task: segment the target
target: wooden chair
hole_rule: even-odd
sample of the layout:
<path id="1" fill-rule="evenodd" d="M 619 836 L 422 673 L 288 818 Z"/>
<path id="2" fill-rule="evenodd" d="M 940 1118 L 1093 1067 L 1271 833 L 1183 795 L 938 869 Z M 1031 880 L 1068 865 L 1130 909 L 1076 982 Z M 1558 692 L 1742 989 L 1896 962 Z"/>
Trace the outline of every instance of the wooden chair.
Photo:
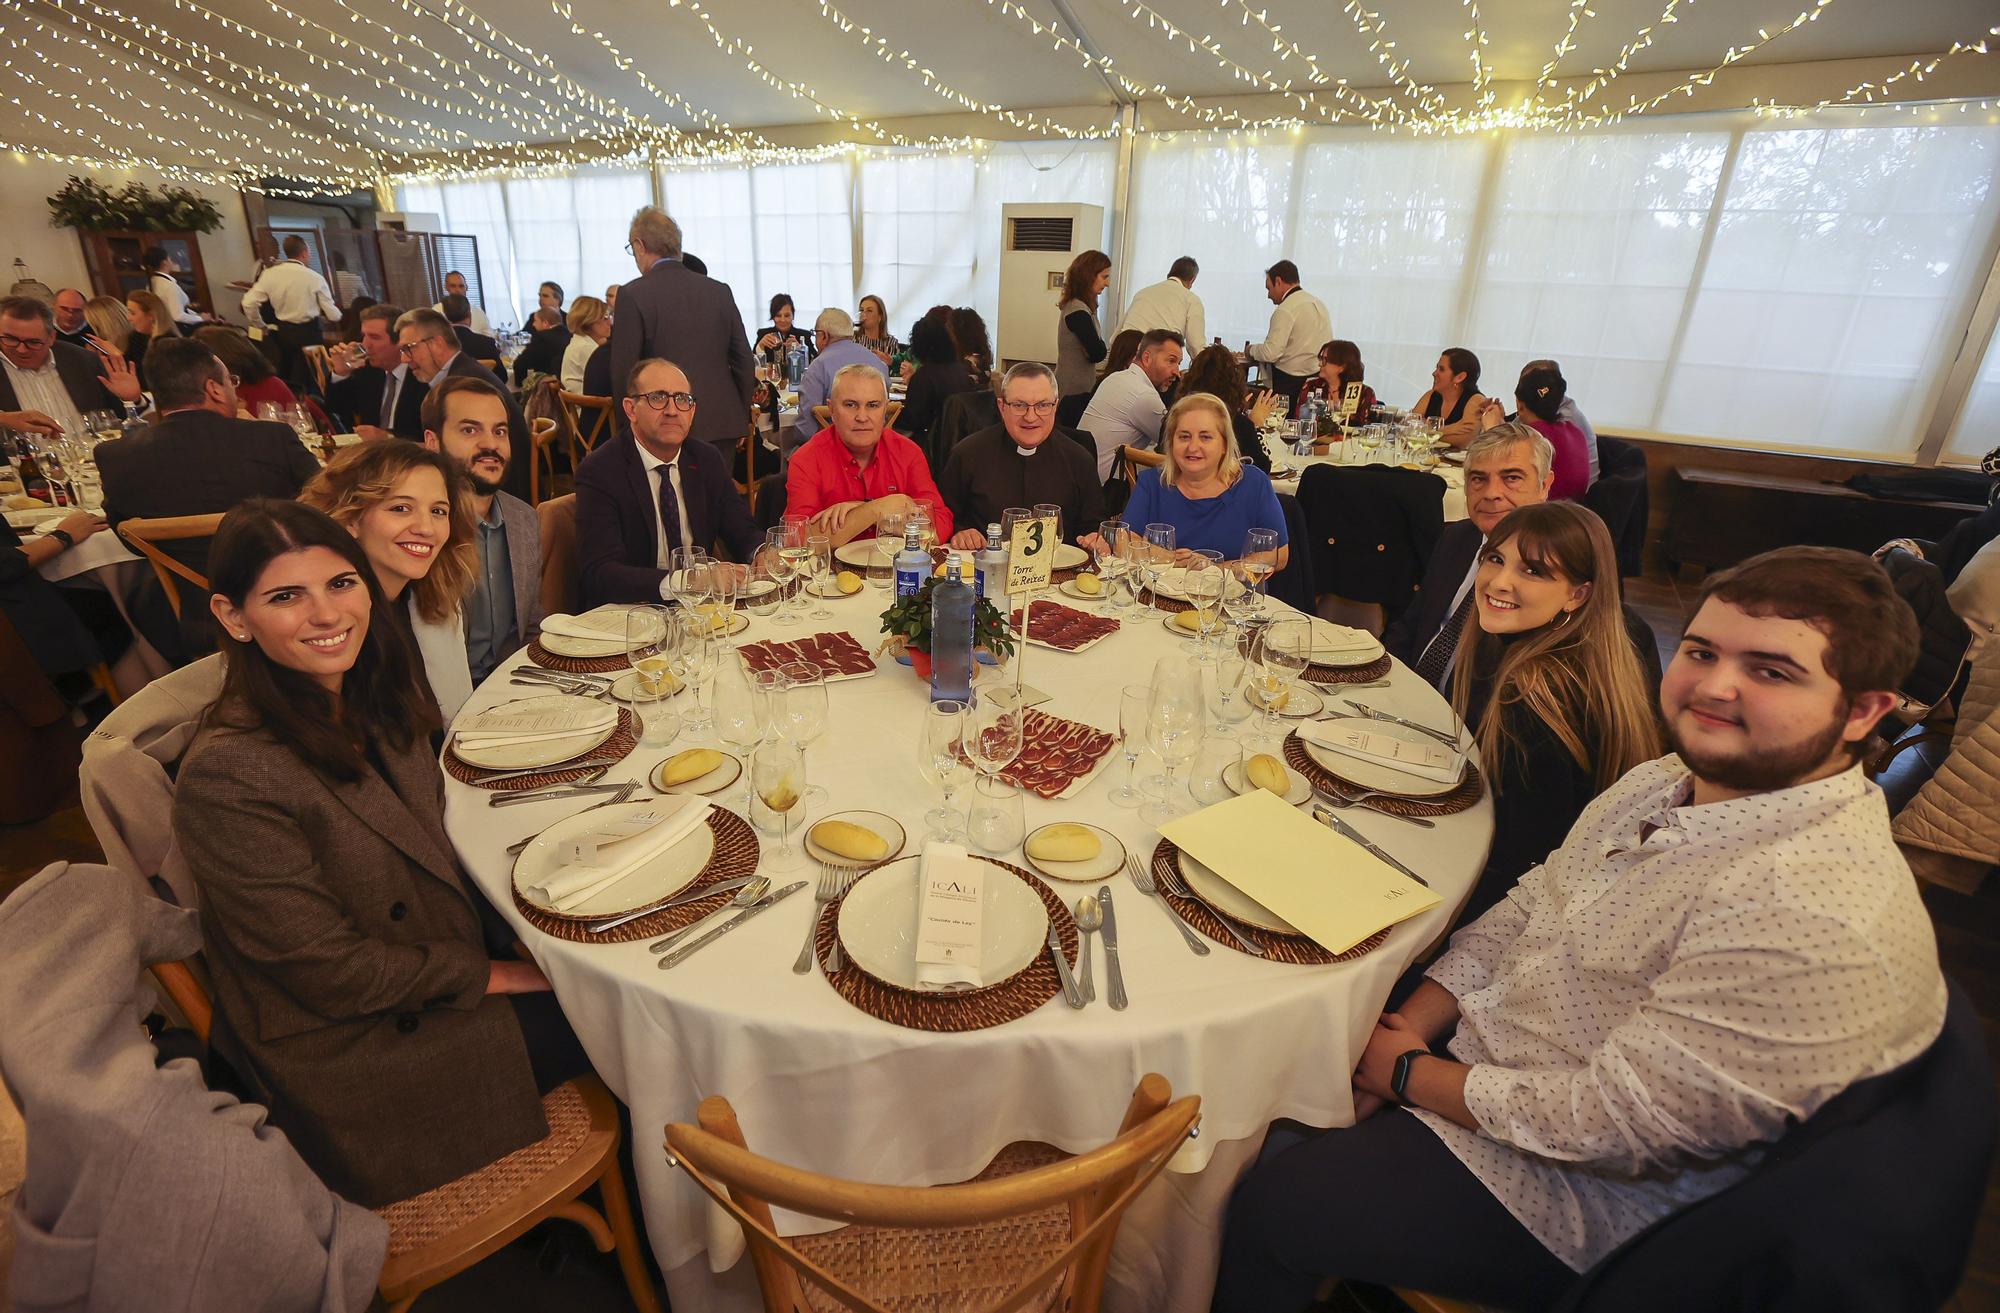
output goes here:
<path id="1" fill-rule="evenodd" d="M 880 1186 L 821 1176 L 763 1158 L 748 1149 L 732 1108 L 721 1096 L 711 1096 L 698 1107 L 699 1126 L 670 1123 L 665 1132 L 669 1163 L 681 1169 L 744 1227 L 767 1313 L 841 1309 L 872 1313 L 915 1307 L 911 1292 L 922 1291 L 923 1305 L 999 1313 L 1030 1307 L 1092 1313 L 1099 1307 L 1111 1245 L 1124 1211 L 1194 1131 L 1200 1108 L 1196 1095 L 1173 1102 L 1166 1079 L 1149 1073 L 1133 1093 L 1116 1140 L 1073 1158 L 1041 1145 L 1011 1145 L 973 1182 L 930 1188 Z M 772 1206 L 849 1224 L 824 1234 L 781 1239 L 773 1228 Z"/>
<path id="2" fill-rule="evenodd" d="M 177 576 L 205 594 L 209 588 L 208 581 L 188 566 L 163 552 L 156 544 L 161 542 L 214 537 L 223 518 L 222 514 L 124 520 L 116 531 L 133 549 L 150 562 L 176 617 L 180 617 L 182 610 L 179 585 L 174 581 Z"/>
<path id="3" fill-rule="evenodd" d="M 746 432 L 736 443 L 736 454 L 742 458 L 745 479 L 734 480 L 732 467 L 732 480 L 754 515 L 758 491 L 758 477 L 756 471 L 756 460 L 758 451 L 762 444 L 759 426 L 760 411 L 753 405 L 750 410 Z"/>
<path id="4" fill-rule="evenodd" d="M 530 489 L 529 504 L 538 506 L 542 499 L 541 472 L 546 465 L 550 487 L 554 486 L 555 472 L 553 447 L 559 425 L 554 418 L 530 419 L 531 441 Z"/>
<path id="5" fill-rule="evenodd" d="M 1119 457 L 1128 486 L 1135 486 L 1141 469 L 1162 467 L 1166 463 L 1163 453 L 1133 447 L 1129 445 L 1121 445 Z"/>
<path id="6" fill-rule="evenodd" d="M 318 393 L 324 397 L 329 385 L 330 374 L 326 359 L 326 346 L 307 346 L 302 349 L 302 353 L 314 380 Z"/>
<path id="7" fill-rule="evenodd" d="M 575 495 L 571 493 L 548 499 L 537 507 L 543 561 L 540 594 L 544 612 L 550 614 L 567 614 L 575 612 L 579 588 L 576 531 Z"/>
<path id="8" fill-rule="evenodd" d="M 480 364 L 493 373 L 496 377 L 505 378 L 502 372 L 502 362 L 498 359 L 476 358 Z"/>
<path id="9" fill-rule="evenodd" d="M 575 444 L 580 443 L 585 454 L 594 449 L 595 443 L 611 429 L 612 402 L 609 397 L 595 397 L 561 390 L 558 384 L 558 396 L 570 418 L 575 437 L 569 451 L 572 472 L 576 468 L 580 460 Z M 587 427 L 583 417 L 585 412 L 592 412 L 593 416 Z"/>

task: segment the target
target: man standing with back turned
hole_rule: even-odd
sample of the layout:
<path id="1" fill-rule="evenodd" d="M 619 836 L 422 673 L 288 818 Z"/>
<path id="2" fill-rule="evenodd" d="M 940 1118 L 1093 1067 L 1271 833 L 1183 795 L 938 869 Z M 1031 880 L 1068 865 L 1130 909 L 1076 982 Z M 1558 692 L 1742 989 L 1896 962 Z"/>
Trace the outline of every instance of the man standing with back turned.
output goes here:
<path id="1" fill-rule="evenodd" d="M 691 437 L 730 452 L 747 431 L 755 382 L 753 357 L 741 317 L 729 286 L 692 271 L 681 263 L 681 233 L 677 224 L 661 210 L 648 205 L 633 215 L 627 246 L 641 275 L 621 288 L 608 347 L 613 401 L 623 403 L 632 369 L 643 358 L 671 359 L 685 374 L 688 390 L 702 401 L 694 416 Z M 632 431 L 620 405 L 619 431 Z"/>

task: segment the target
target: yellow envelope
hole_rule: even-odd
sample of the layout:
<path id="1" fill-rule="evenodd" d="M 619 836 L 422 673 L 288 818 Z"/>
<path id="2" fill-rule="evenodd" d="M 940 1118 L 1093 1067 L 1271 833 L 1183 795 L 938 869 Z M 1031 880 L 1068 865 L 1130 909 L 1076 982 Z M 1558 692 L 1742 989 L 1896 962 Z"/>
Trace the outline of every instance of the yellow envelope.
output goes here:
<path id="1" fill-rule="evenodd" d="M 1344 952 L 1383 929 L 1437 906 L 1438 896 L 1268 791 L 1255 790 L 1162 825 L 1161 835 L 1334 954 Z"/>

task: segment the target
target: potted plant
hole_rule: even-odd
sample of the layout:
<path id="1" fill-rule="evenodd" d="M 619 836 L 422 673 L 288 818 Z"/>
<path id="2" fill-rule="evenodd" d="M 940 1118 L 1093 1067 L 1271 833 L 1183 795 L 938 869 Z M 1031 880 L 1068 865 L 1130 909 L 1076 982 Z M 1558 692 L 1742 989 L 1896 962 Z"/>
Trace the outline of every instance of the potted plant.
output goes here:
<path id="1" fill-rule="evenodd" d="M 897 599 L 881 615 L 884 642 L 878 652 L 895 654 L 907 652 L 914 674 L 928 682 L 931 672 L 932 599 L 935 587 L 942 576 L 935 575 L 925 581 L 915 594 Z M 988 599 L 976 598 L 974 608 L 974 648 L 1003 658 L 1012 654 L 1015 643 L 1005 617 Z"/>

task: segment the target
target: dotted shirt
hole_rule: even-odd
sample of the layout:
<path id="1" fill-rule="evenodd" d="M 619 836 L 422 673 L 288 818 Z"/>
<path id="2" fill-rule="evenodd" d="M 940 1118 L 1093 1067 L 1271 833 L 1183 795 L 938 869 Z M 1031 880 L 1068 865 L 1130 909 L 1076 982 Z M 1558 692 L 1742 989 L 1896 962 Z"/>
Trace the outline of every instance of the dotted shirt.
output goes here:
<path id="1" fill-rule="evenodd" d="M 1428 973 L 1458 999 L 1462 1017 L 1449 1051 L 1471 1067 L 1464 1093 L 1479 1132 L 1420 1111 L 1416 1114 L 1545 1247 L 1581 1272 L 1658 1218 L 1742 1180 L 1757 1151 L 1853 1082 L 1899 1067 L 1925 1050 L 1940 1032 L 1947 1002 L 1933 932 L 1906 864 L 1894 844 L 1882 792 L 1856 768 L 1809 784 L 1704 806 L 1688 806 L 1693 778 L 1676 756 L 1640 765 L 1588 806 L 1561 847 L 1484 917 L 1461 929 Z"/>

